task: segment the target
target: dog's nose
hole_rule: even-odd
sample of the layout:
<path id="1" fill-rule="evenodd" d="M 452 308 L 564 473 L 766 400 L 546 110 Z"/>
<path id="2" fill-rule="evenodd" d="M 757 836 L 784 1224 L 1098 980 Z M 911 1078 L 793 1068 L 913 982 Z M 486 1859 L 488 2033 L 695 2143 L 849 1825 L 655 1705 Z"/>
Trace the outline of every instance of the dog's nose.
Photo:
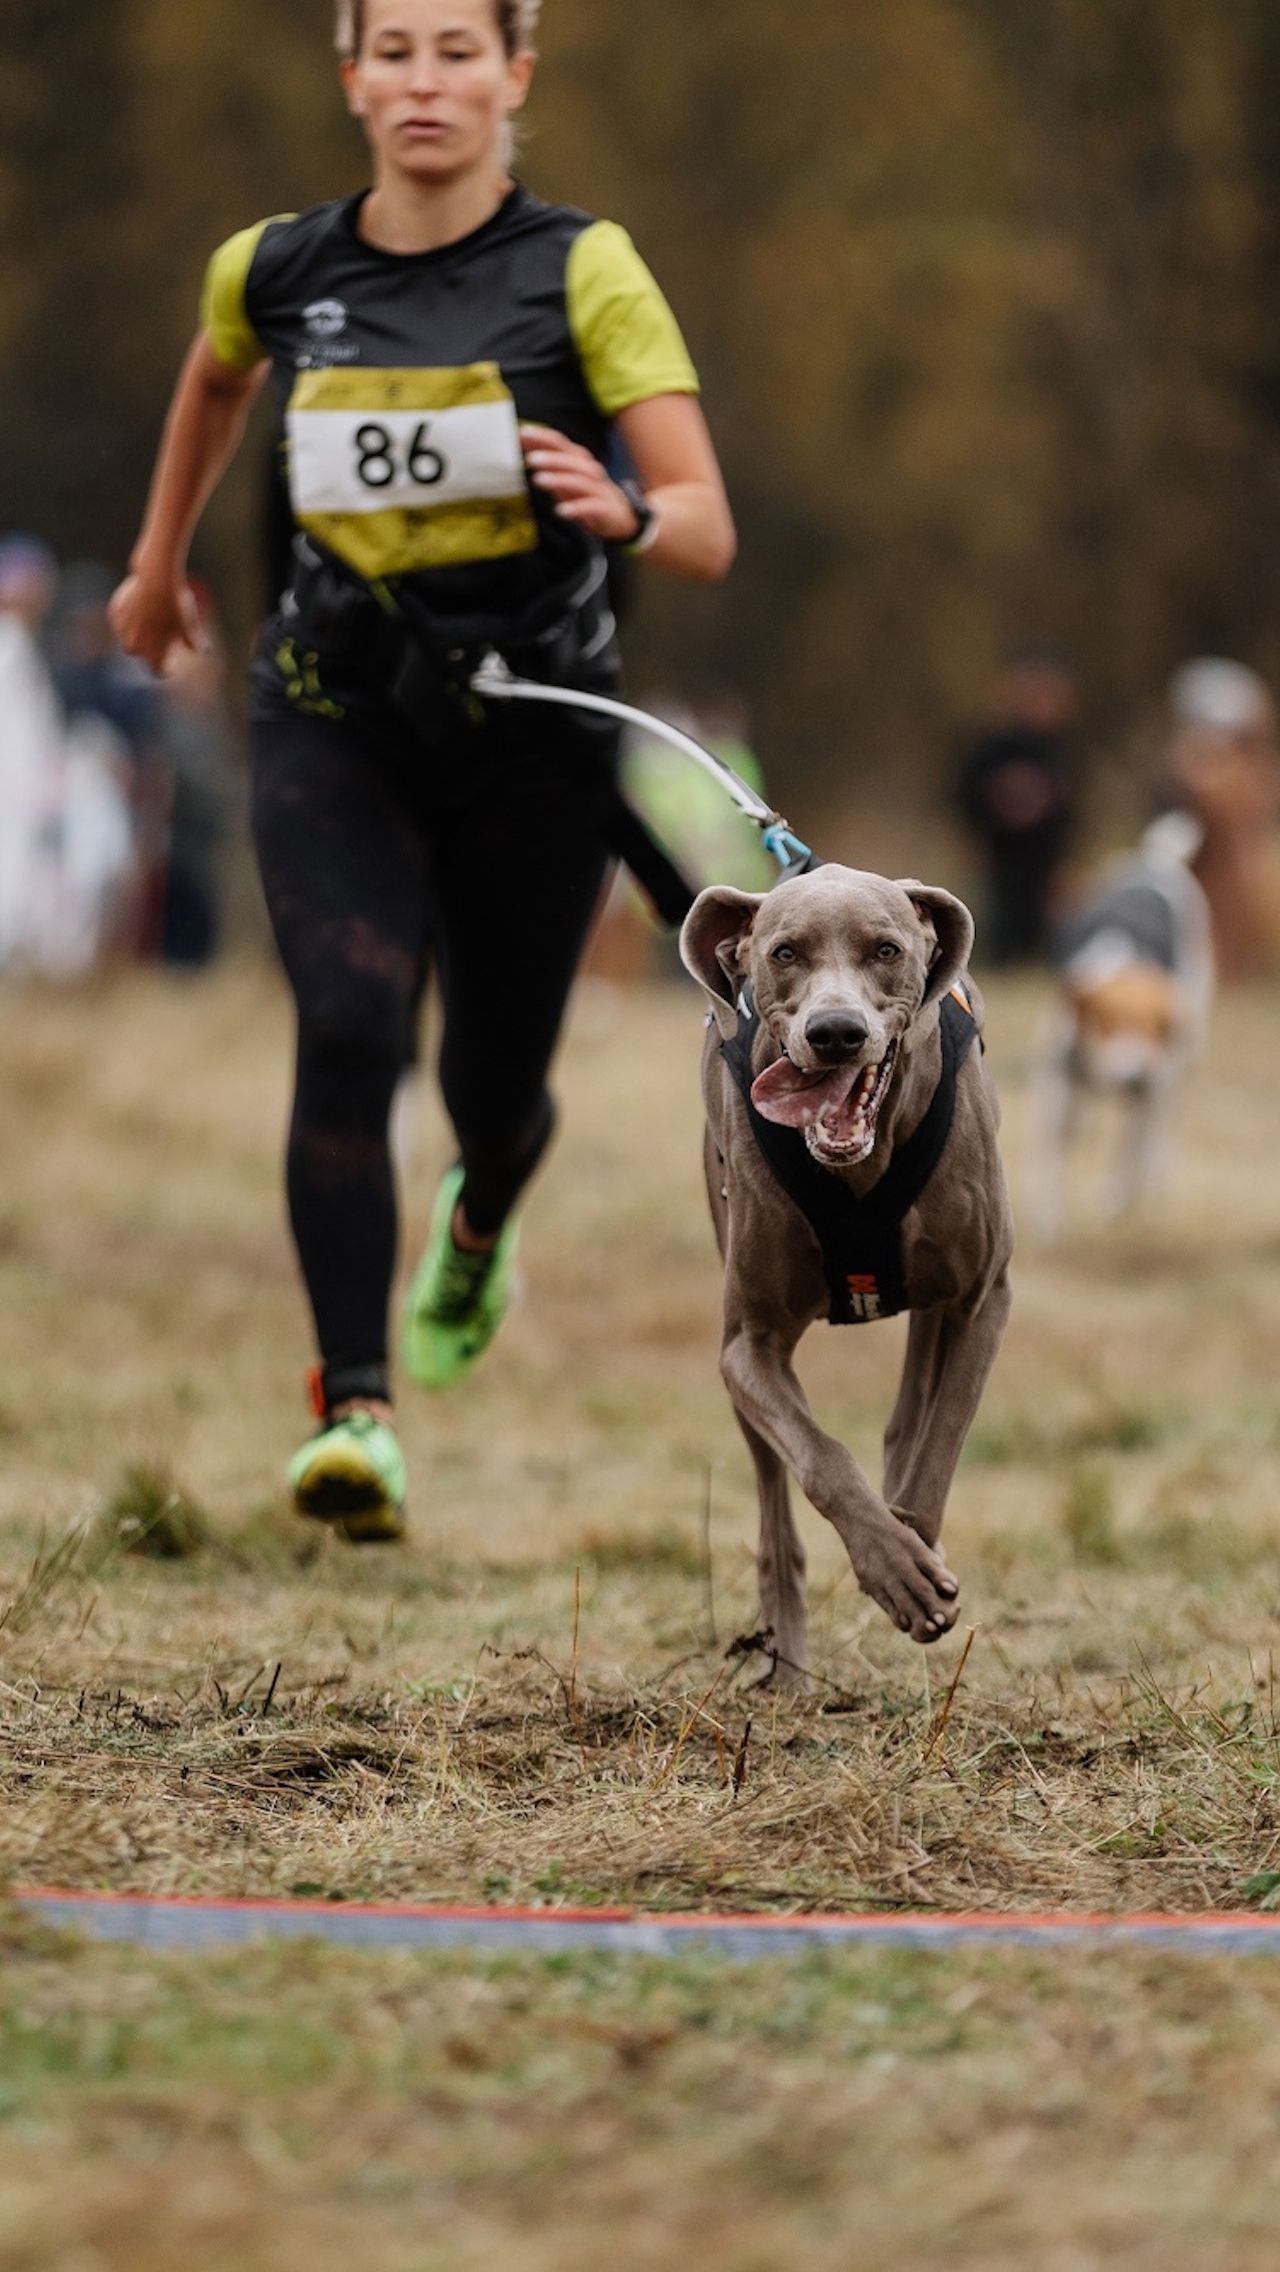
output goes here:
<path id="1" fill-rule="evenodd" d="M 865 1019 L 851 1012 L 827 1011 L 815 1015 L 805 1026 L 805 1040 L 816 1053 L 839 1061 L 848 1059 L 864 1046 L 870 1031 Z"/>

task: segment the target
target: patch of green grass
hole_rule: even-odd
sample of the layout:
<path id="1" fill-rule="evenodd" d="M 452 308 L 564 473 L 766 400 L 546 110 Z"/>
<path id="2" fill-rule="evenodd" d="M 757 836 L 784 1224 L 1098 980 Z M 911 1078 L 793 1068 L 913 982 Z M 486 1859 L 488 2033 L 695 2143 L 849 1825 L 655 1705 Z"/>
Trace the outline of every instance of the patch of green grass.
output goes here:
<path id="1" fill-rule="evenodd" d="M 1038 1466 L 1107 1453 L 1129 1456 L 1160 1450 L 1186 1430 L 1186 1415 L 1179 1410 L 1132 1399 L 1100 1398 L 1087 1413 L 1052 1418 L 1024 1410 L 980 1416 L 968 1439 L 965 1455 L 968 1464 L 991 1467 Z"/>
<path id="2" fill-rule="evenodd" d="M 1013 1412 L 1004 1414 L 980 1415 L 970 1432 L 964 1449 L 963 1462 L 969 1466 L 1000 1468 L 1034 1463 L 1043 1456 L 1045 1445 L 1044 1429 L 1026 1412 Z"/>
<path id="3" fill-rule="evenodd" d="M 1186 1427 L 1185 1415 L 1176 1409 L 1165 1409 L 1134 1401 L 1108 1400 L 1099 1404 L 1095 1411 L 1071 1426 L 1063 1436 L 1064 1449 L 1076 1454 L 1114 1453 L 1130 1455 L 1161 1449 Z"/>
<path id="4" fill-rule="evenodd" d="M 123 1470 L 99 1512 L 95 1527 L 98 1543 L 123 1553 L 157 1561 L 187 1561 L 207 1551 L 213 1543 L 213 1534 L 207 1514 L 175 1481 L 167 1469 L 148 1465 L 130 1465 Z"/>
<path id="5" fill-rule="evenodd" d="M 1061 1522 L 1076 1563 L 1095 1568 L 1115 1568 L 1127 1559 L 1117 1530 L 1114 1486 L 1109 1471 L 1098 1464 L 1078 1466 L 1071 1474 L 1062 1504 Z"/>
<path id="6" fill-rule="evenodd" d="M 668 1527 L 645 1533 L 621 1531 L 610 1533 L 594 1530 L 584 1535 L 578 1550 L 581 1560 L 592 1564 L 601 1575 L 623 1572 L 655 1573 L 666 1572 L 691 1577 L 701 1576 L 705 1569 L 703 1551 L 697 1538 Z"/>

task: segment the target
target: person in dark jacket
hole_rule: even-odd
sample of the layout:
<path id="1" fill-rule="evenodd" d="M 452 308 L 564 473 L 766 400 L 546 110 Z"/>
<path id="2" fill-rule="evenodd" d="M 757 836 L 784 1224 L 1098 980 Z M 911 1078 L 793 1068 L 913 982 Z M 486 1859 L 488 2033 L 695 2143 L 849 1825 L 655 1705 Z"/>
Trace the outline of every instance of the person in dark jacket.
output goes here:
<path id="1" fill-rule="evenodd" d="M 980 934 L 987 961 L 999 967 L 1041 959 L 1047 948 L 1056 885 L 1077 824 L 1076 765 L 1073 737 L 1080 709 L 1077 677 L 1067 658 L 1054 648 L 1034 646 L 1012 650 L 1001 671 L 993 721 L 963 756 L 956 783 L 957 803 L 982 853 L 987 883 L 986 921 Z"/>

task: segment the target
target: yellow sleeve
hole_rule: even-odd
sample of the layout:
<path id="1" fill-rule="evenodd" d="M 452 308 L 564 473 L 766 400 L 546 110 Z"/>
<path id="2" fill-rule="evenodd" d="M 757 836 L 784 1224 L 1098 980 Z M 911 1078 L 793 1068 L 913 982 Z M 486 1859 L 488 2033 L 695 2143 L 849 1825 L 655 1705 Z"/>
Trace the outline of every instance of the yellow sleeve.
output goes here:
<path id="1" fill-rule="evenodd" d="M 271 223 L 268 219 L 235 234 L 214 253 L 206 273 L 201 304 L 201 323 L 219 360 L 237 370 L 248 371 L 264 359 L 265 351 L 249 323 L 244 303 L 248 276 L 264 232 Z"/>
<path id="2" fill-rule="evenodd" d="M 589 391 L 601 413 L 610 418 L 633 404 L 667 393 L 699 393 L 699 381 L 673 312 L 624 228 L 603 220 L 592 224 L 576 239 L 570 250 L 566 282 L 569 322 Z"/>

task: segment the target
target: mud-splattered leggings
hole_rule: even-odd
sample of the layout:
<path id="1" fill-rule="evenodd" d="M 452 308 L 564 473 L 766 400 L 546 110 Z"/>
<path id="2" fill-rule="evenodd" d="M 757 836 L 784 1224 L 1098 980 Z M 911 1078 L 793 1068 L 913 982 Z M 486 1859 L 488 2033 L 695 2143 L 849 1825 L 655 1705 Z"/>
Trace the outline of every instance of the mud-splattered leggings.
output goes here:
<path id="1" fill-rule="evenodd" d="M 421 743 L 391 726 L 339 723 L 281 707 L 253 721 L 252 829 L 267 906 L 298 1011 L 297 1078 L 286 1165 L 292 1227 L 311 1304 L 331 1403 L 387 1366 L 388 1308 L 397 1247 L 397 1206 L 389 1139 L 390 1107 L 412 1049 L 415 1015 L 428 966 L 434 967 L 444 1012 L 439 1077 L 465 1170 L 464 1213 L 477 1234 L 496 1232 L 537 1165 L 554 1130 L 554 1107 L 546 1083 L 570 989 L 607 871 L 597 796 L 614 754 L 609 741 L 546 713 L 493 723 L 459 761 L 437 762 Z"/>

